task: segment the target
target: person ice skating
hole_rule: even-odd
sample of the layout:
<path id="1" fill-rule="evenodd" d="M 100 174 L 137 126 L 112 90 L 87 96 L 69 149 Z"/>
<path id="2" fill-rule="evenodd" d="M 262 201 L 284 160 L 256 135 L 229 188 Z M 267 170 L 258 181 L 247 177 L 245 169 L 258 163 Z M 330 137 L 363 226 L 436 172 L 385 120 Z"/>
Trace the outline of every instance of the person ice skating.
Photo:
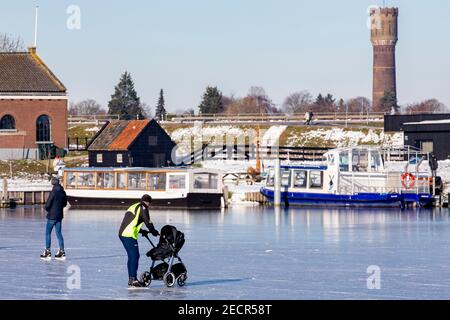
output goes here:
<path id="1" fill-rule="evenodd" d="M 150 219 L 149 211 L 148 209 L 152 200 L 151 195 L 144 195 L 141 199 L 141 201 L 129 207 L 123 219 L 119 232 L 119 237 L 127 253 L 128 258 L 127 265 L 129 279 L 128 284 L 129 287 L 145 287 L 142 283 L 138 281 L 137 277 L 138 265 L 140 256 L 139 252 L 138 241 L 137 241 L 139 233 L 146 237 L 150 233 L 156 237 L 160 234 L 155 228 Z M 141 228 L 144 223 L 149 231 L 141 229 Z"/>
<path id="2" fill-rule="evenodd" d="M 56 234 L 58 239 L 59 245 L 59 250 L 55 256 L 55 259 L 60 260 L 65 260 L 66 257 L 64 247 L 64 241 L 62 233 L 62 229 L 63 211 L 67 204 L 67 197 L 63 187 L 60 184 L 58 178 L 52 178 L 51 182 L 53 186 L 53 188 L 46 202 L 45 209 L 48 213 L 46 217 L 47 221 L 45 235 L 46 248 L 40 258 L 44 260 L 51 260 L 51 235 L 53 228 L 56 228 Z"/>

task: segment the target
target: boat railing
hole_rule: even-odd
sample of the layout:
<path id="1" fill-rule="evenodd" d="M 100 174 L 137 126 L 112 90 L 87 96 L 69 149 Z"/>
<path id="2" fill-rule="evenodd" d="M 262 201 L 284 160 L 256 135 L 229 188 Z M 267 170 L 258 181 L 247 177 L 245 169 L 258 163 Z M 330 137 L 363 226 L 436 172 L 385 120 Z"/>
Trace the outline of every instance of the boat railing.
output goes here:
<path id="1" fill-rule="evenodd" d="M 405 193 L 428 194 L 431 192 L 431 187 L 430 180 L 426 174 L 424 173 L 415 176 L 414 180 L 410 180 L 402 179 L 402 172 L 390 172 L 388 173 L 367 173 L 363 174 L 357 173 L 340 173 L 337 190 L 338 194 L 376 193 L 397 193 L 401 194 Z"/>

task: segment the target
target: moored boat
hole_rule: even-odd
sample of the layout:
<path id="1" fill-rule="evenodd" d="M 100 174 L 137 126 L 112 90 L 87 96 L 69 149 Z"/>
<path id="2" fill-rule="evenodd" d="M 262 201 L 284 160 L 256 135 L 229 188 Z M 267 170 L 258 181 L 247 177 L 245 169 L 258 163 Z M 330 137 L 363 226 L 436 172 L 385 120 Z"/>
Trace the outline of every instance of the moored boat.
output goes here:
<path id="1" fill-rule="evenodd" d="M 221 209 L 223 191 L 221 174 L 219 170 L 176 167 L 178 168 L 95 168 L 65 168 L 63 174 L 63 185 L 66 191 L 71 208 L 90 209 L 122 209 L 126 208 L 141 198 L 143 194 L 148 193 L 153 199 L 151 208 L 168 209 Z"/>
<path id="2" fill-rule="evenodd" d="M 302 165 L 290 165 L 281 167 L 281 202 L 287 205 L 322 206 L 381 207 L 404 207 L 410 204 L 415 204 L 421 206 L 429 206 L 433 204 L 432 184 L 432 177 L 426 173 L 418 171 L 420 164 L 416 164 L 414 172 L 407 171 L 403 172 L 387 171 L 384 165 L 384 161 L 381 149 L 374 147 L 354 147 L 350 148 L 339 148 L 331 150 L 324 155 L 324 161 L 319 165 L 306 164 Z M 275 168 L 270 168 L 267 174 L 265 185 L 260 191 L 270 202 L 274 202 L 275 188 Z"/>

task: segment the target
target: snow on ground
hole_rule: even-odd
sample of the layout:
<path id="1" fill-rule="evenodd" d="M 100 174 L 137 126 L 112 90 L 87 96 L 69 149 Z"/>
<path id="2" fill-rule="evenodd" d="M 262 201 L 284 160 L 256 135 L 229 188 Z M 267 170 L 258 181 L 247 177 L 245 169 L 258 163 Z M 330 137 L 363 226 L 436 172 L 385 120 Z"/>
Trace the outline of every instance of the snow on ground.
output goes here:
<path id="1" fill-rule="evenodd" d="M 94 127 L 87 128 L 83 131 L 88 132 L 97 132 L 102 128 L 97 126 L 96 126 Z"/>
<path id="2" fill-rule="evenodd" d="M 287 126 L 272 126 L 265 132 L 262 138 L 261 143 L 262 146 L 274 146 L 279 145 L 279 141 L 280 137 L 287 128 Z"/>
<path id="3" fill-rule="evenodd" d="M 403 146 L 403 133 L 385 134 L 382 130 L 370 129 L 366 132 L 363 131 L 347 130 L 343 128 L 329 128 L 331 129 L 317 128 L 319 129 L 302 132 L 301 136 L 293 134 L 287 138 L 287 145 L 291 146 L 298 145 L 304 145 L 311 141 L 325 141 L 330 142 L 338 147 L 343 147 L 369 144 L 373 145 L 394 146 Z"/>
<path id="4" fill-rule="evenodd" d="M 25 191 L 51 191 L 52 187 L 48 179 L 36 179 L 16 178 L 14 179 L 7 179 L 8 191 L 16 192 Z M 0 181 L 0 191 L 3 191 L 3 182 Z"/>

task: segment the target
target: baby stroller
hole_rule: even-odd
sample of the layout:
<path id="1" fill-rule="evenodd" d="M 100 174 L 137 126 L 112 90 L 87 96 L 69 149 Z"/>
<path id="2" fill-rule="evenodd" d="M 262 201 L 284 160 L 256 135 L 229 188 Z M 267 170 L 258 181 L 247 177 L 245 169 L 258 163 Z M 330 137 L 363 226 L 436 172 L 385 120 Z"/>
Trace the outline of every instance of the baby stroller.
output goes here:
<path id="1" fill-rule="evenodd" d="M 146 237 L 153 247 L 146 255 L 152 259 L 152 264 L 149 271 L 145 272 L 141 275 L 140 280 L 145 286 L 149 286 L 152 280 L 162 280 L 167 287 L 173 287 L 176 281 L 180 287 L 184 286 L 187 279 L 187 270 L 178 254 L 185 242 L 184 234 L 176 229 L 174 226 L 166 225 L 161 229 L 159 242 L 156 248 L 147 235 Z M 155 266 L 157 261 L 161 261 L 160 263 Z M 176 258 L 178 262 L 174 264 Z"/>

